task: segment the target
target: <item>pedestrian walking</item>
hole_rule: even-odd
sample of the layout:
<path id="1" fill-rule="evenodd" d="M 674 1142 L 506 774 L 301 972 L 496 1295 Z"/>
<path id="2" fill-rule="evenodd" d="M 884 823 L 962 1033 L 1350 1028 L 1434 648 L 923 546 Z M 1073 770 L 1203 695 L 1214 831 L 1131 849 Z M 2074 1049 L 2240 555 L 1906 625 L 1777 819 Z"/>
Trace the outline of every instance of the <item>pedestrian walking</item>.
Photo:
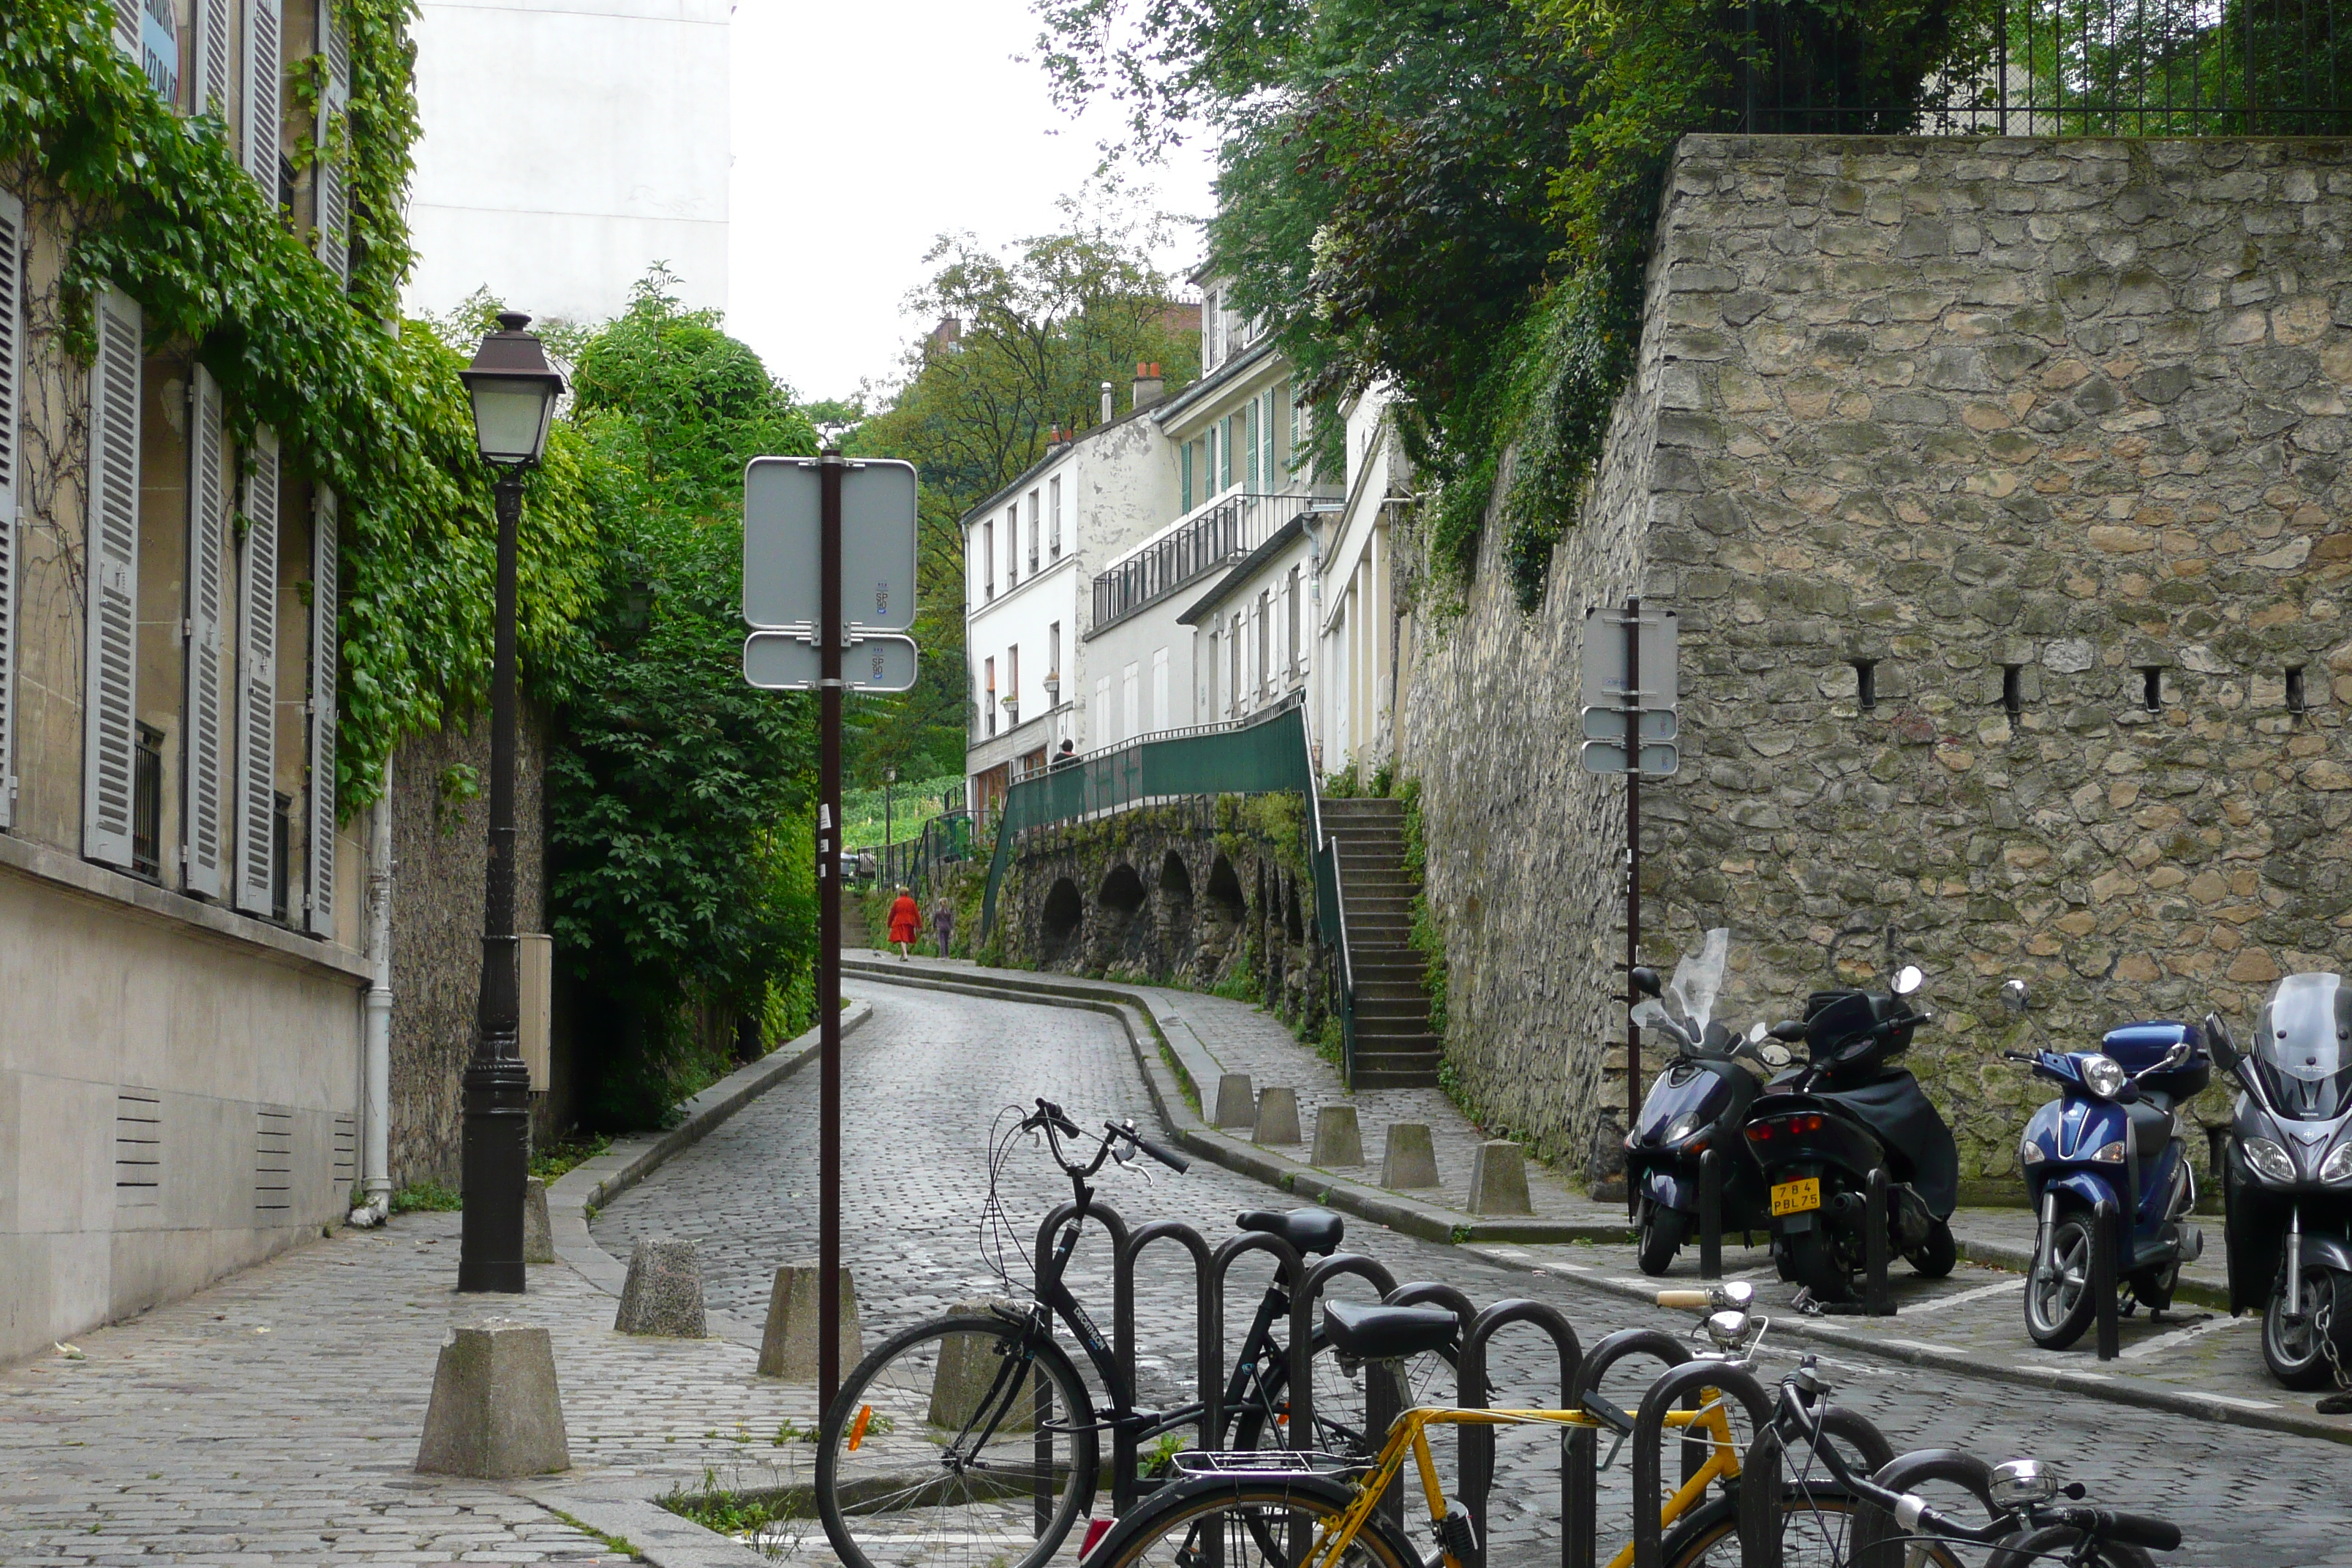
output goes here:
<path id="1" fill-rule="evenodd" d="M 1065 738 L 1049 765 L 1049 771 L 1059 771 L 1065 768 L 1076 765 L 1078 760 L 1076 752 L 1074 740 Z"/>
<path id="2" fill-rule="evenodd" d="M 908 886 L 900 885 L 888 912 L 889 941 L 898 947 L 902 963 L 908 959 L 910 946 L 919 940 L 922 921 L 921 912 Z"/>
<path id="3" fill-rule="evenodd" d="M 953 905 L 943 889 L 936 898 L 929 915 L 937 943 L 939 955 L 941 959 L 949 958 L 952 942 L 955 913 Z"/>

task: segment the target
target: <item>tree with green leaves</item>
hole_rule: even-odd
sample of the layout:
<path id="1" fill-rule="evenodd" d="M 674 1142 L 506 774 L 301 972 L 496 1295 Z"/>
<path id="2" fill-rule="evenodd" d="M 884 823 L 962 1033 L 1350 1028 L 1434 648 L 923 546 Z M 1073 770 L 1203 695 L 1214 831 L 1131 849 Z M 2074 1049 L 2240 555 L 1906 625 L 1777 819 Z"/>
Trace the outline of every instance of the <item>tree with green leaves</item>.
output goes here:
<path id="1" fill-rule="evenodd" d="M 877 785 L 886 766 L 909 778 L 960 770 L 965 748 L 967 700 L 962 636 L 965 574 L 960 520 L 1042 458 L 1056 428 L 1081 432 L 1099 423 L 1101 384 L 1125 388 L 1138 363 L 1159 363 L 1170 392 L 1198 377 L 1198 338 L 1191 313 L 1175 304 L 1176 283 L 1151 266 L 1150 233 L 1087 217 L 1075 202 L 1064 204 L 1068 224 L 1058 233 L 1028 238 L 999 255 L 967 236 L 942 237 L 926 259 L 937 270 L 908 300 L 908 313 L 952 325 L 908 349 L 901 380 L 880 409 L 858 423 L 845 443 L 852 455 L 901 458 L 915 463 L 920 482 L 918 641 L 921 648 L 920 681 L 906 698 L 855 704 L 851 769 L 860 782 Z"/>

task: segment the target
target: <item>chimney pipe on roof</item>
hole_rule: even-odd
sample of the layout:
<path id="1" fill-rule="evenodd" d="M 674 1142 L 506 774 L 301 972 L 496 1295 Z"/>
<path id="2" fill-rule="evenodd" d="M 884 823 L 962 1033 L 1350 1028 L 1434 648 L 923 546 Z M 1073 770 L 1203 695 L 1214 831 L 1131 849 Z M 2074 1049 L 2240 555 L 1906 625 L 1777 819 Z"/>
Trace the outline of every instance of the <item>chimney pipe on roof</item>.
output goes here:
<path id="1" fill-rule="evenodd" d="M 1163 383 L 1160 364 L 1138 363 L 1133 385 L 1132 408 L 1141 410 L 1158 403 L 1163 396 Z"/>

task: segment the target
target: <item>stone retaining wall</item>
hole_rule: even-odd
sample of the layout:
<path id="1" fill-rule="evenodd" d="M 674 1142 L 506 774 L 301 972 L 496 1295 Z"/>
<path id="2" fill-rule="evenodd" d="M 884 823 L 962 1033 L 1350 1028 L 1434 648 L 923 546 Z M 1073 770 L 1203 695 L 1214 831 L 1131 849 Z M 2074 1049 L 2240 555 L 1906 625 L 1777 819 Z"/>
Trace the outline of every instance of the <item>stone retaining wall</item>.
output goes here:
<path id="1" fill-rule="evenodd" d="M 1734 1020 L 1785 1012 L 1807 991 L 1922 963 L 1940 1027 L 1922 1033 L 1911 1061 L 1957 1124 L 1969 1175 L 2011 1176 L 2017 1128 L 2043 1091 L 1997 1056 L 2013 1031 L 1993 999 L 2004 976 L 2027 976 L 2062 1042 L 2137 1016 L 2247 1016 L 2281 972 L 2346 965 L 2352 932 L 2344 829 L 2352 814 L 2341 705 L 2352 701 L 2352 630 L 2345 626 L 2347 384 L 2352 382 L 2352 144 L 2329 142 L 1689 137 L 1677 153 L 1652 271 L 1642 368 L 1618 415 L 1597 494 L 1560 550 L 1541 612 L 1522 616 L 1489 540 L 1461 620 L 1415 628 L 1404 756 L 1429 813 L 1429 898 L 1448 935 L 1452 1058 L 1471 1098 L 1551 1148 L 1581 1146 L 1601 1096 L 1601 1043 L 1623 1037 L 1608 962 L 1622 947 L 1622 785 L 1575 772 L 1581 612 L 1642 584 L 1682 615 L 1683 774 L 1645 793 L 1646 908 L 1663 960 L 1709 924 L 1735 929 Z"/>

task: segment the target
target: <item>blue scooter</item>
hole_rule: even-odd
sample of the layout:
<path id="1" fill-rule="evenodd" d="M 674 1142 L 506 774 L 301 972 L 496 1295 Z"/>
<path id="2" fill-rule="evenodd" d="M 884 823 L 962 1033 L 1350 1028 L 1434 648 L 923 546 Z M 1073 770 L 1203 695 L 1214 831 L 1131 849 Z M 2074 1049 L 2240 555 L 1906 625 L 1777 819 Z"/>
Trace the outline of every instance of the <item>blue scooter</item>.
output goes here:
<path id="1" fill-rule="evenodd" d="M 2177 1131 L 2175 1108 L 2208 1086 L 2212 1062 L 2197 1026 L 2146 1021 L 2109 1030 L 2095 1051 L 2061 1052 L 2045 1041 L 2037 1052 L 2003 1052 L 2059 1086 L 2061 1094 L 2029 1119 L 2019 1154 L 2039 1224 L 2023 1306 L 2029 1335 L 2042 1349 L 2063 1350 L 2081 1337 L 2097 1314 L 2094 1264 L 2099 1214 L 2111 1211 L 2117 1252 L 2112 1277 L 2127 1294 L 2120 1310 L 2128 1314 L 2136 1302 L 2159 1311 L 2169 1307 L 2181 1266 L 2201 1255 L 2202 1230 L 2186 1222 L 2197 1197 L 2190 1162 Z M 2024 983 L 2011 979 L 2000 993 L 2006 1007 L 2023 1014 L 2030 1001 Z"/>

